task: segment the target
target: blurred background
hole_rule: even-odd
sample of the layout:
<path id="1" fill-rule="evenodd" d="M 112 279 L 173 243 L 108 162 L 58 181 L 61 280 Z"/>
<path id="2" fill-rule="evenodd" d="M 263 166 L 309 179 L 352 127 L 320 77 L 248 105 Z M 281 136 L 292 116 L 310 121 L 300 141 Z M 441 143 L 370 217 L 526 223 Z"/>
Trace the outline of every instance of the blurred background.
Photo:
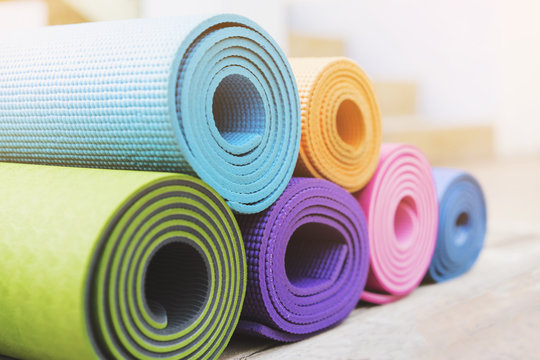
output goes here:
<path id="1" fill-rule="evenodd" d="M 424 150 L 434 164 L 456 161 L 499 158 L 536 157 L 540 154 L 540 22 L 536 17 L 540 12 L 540 0 L 464 0 L 442 1 L 416 0 L 196 0 L 0 0 L 0 29 L 4 32 L 13 29 L 49 25 L 140 17 L 152 17 L 203 12 L 233 12 L 249 16 L 269 31 L 289 56 L 316 56 L 343 55 L 353 58 L 364 68 L 374 83 L 383 115 L 384 141 L 402 141 L 415 144 Z"/>
<path id="2" fill-rule="evenodd" d="M 485 191 L 489 215 L 486 247 L 473 276 L 438 287 L 440 297 L 427 287 L 418 290 L 415 302 L 428 311 L 422 315 L 406 302 L 398 302 L 396 307 L 378 307 L 369 312 L 357 311 L 344 329 L 360 336 L 354 341 L 364 353 L 383 354 L 387 359 L 389 349 L 409 350 L 432 342 L 437 350 L 452 358 L 531 358 L 538 355 L 538 312 L 540 281 L 538 262 L 540 231 L 539 211 L 540 193 L 540 0 L 205 0 L 0 0 L 0 36 L 7 36 L 14 29 L 95 21 L 205 13 L 239 13 L 256 21 L 274 37 L 288 56 L 346 56 L 355 60 L 373 81 L 383 117 L 383 141 L 412 143 L 422 149 L 433 164 L 463 168 L 477 177 Z M 296 349 L 296 354 L 314 353 L 320 338 L 279 348 L 267 358 L 283 353 L 283 359 Z M 271 346 L 262 341 L 244 345 L 233 340 L 231 352 L 248 349 L 248 353 L 258 354 Z M 340 339 L 344 333 L 339 331 L 325 339 Z M 381 328 L 372 332 L 374 324 Z"/>

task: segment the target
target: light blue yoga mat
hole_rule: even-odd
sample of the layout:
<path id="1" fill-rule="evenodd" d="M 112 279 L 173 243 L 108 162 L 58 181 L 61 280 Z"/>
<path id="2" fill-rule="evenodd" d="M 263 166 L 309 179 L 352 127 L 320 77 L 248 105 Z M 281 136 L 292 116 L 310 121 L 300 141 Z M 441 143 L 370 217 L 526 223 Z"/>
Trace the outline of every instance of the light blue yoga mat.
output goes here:
<path id="1" fill-rule="evenodd" d="M 266 32 L 250 20 L 234 15 L 220 15 L 154 19 L 145 19 L 49 27 L 25 32 L 3 33 L 0 38 L 0 161 L 91 167 L 180 172 L 198 176 L 222 195 L 233 210 L 243 213 L 259 212 L 271 205 L 283 191 L 291 178 L 298 154 L 300 138 L 300 107 L 296 83 L 288 62 L 280 48 Z"/>
<path id="2" fill-rule="evenodd" d="M 486 233 L 486 224 L 487 220 L 485 199 L 480 184 L 472 175 L 457 169 L 441 168 L 433 168 L 433 172 L 439 204 L 439 221 L 436 248 L 428 272 L 428 278 L 436 282 L 440 282 L 454 278 L 468 271 L 476 261 L 482 249 Z"/>

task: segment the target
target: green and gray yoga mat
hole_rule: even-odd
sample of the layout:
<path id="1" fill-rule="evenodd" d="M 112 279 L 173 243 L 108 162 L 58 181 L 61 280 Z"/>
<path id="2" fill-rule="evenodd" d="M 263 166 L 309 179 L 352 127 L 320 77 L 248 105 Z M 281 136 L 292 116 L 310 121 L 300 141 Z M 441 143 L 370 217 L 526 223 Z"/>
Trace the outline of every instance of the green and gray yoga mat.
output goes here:
<path id="1" fill-rule="evenodd" d="M 0 354 L 20 359 L 147 359 L 216 358 L 227 344 L 237 322 L 245 292 L 245 254 L 238 227 L 231 212 L 220 197 L 205 183 L 189 176 L 161 173 L 53 167 L 49 166 L 0 163 L 1 184 L 0 193 Z"/>

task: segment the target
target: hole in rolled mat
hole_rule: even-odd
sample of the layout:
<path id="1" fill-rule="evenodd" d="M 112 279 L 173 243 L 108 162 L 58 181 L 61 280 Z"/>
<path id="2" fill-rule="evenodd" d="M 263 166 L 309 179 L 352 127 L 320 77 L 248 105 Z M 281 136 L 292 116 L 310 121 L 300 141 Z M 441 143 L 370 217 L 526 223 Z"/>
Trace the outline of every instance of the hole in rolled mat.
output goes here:
<path id="1" fill-rule="evenodd" d="M 417 214 L 416 206 L 414 201 L 411 197 L 407 196 L 402 199 L 398 205 L 395 212 L 394 219 L 394 230 L 396 239 L 400 242 L 406 242 L 410 240 L 413 235 Z"/>
<path id="2" fill-rule="evenodd" d="M 160 323 L 167 323 L 166 330 L 175 331 L 188 327 L 199 315 L 206 304 L 210 281 L 206 262 L 199 251 L 187 243 L 176 241 L 162 246 L 153 254 L 147 268 L 145 278 L 145 298 L 153 318 Z"/>
<path id="3" fill-rule="evenodd" d="M 463 212 L 459 214 L 459 215 L 456 219 L 455 224 L 456 230 L 456 234 L 454 240 L 456 245 L 460 246 L 464 244 L 466 242 L 468 233 L 469 223 L 470 219 L 469 218 L 469 214 L 465 212 Z"/>
<path id="4" fill-rule="evenodd" d="M 466 227 L 469 223 L 469 216 L 467 213 L 463 212 L 457 217 L 456 222 L 456 227 Z"/>
<path id="5" fill-rule="evenodd" d="M 365 129 L 364 128 L 364 120 L 361 111 L 355 102 L 347 99 L 340 103 L 337 113 L 336 120 L 337 130 L 340 137 L 344 142 L 356 148 L 360 146 L 364 140 Z"/>
<path id="6" fill-rule="evenodd" d="M 257 135 L 263 136 L 265 128 L 266 117 L 263 101 L 259 92 L 252 82 L 245 76 L 237 74 L 227 76 L 221 80 L 214 94 L 212 107 L 213 115 L 216 127 L 224 140 L 226 140 L 230 145 L 240 146 L 250 141 Z"/>
<path id="7" fill-rule="evenodd" d="M 291 284 L 298 287 L 313 287 L 334 279 L 339 275 L 343 266 L 347 247 L 342 234 L 336 229 L 325 224 L 317 223 L 306 223 L 295 230 L 288 243 L 285 256 L 285 267 L 287 276 Z"/>

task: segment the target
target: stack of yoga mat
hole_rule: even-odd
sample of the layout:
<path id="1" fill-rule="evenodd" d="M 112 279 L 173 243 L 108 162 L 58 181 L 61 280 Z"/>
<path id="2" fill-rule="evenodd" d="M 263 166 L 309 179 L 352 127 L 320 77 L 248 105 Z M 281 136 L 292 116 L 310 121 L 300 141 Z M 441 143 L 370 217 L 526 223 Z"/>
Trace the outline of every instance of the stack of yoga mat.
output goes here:
<path id="1" fill-rule="evenodd" d="M 392 302 L 412 292 L 422 281 L 444 281 L 469 271 L 481 251 L 486 230 L 485 202 L 480 185 L 472 176 L 458 170 L 432 168 L 423 154 L 411 145 L 381 144 L 381 119 L 373 89 L 367 76 L 351 59 L 338 58 L 288 59 L 267 33 L 256 24 L 235 14 L 110 22 L 52 27 L 0 36 L 0 198 L 0 354 L 19 359 L 217 359 L 235 331 L 287 342 L 296 341 L 331 328 L 344 320 L 360 300 L 376 303 Z"/>

